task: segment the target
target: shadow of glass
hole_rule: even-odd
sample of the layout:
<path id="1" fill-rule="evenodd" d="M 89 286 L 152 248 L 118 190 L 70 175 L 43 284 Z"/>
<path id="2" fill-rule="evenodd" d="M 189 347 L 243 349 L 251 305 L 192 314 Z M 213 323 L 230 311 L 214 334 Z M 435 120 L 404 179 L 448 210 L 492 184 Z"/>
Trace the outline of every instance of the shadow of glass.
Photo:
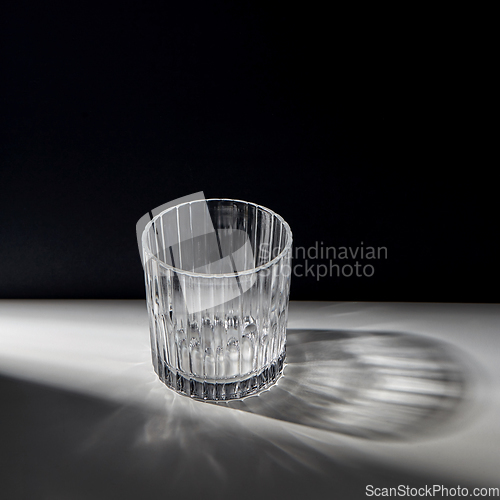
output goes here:
<path id="1" fill-rule="evenodd" d="M 464 363 L 450 346 L 428 338 L 408 333 L 388 332 L 319 330 L 288 330 L 287 335 L 287 355 L 284 375 L 275 386 L 259 395 L 242 400 L 225 402 L 225 406 L 281 420 L 368 439 L 381 440 L 408 440 L 439 432 L 459 415 L 469 388 L 467 370 Z"/>
<path id="2" fill-rule="evenodd" d="M 165 402 L 163 409 L 152 409 L 142 404 L 122 404 L 102 398 L 0 375 L 0 391 L 4 405 L 0 414 L 0 427 L 5 430 L 0 451 L 2 498 L 45 498 L 105 500 L 168 497 L 179 499 L 203 498 L 253 500 L 265 491 L 267 495 L 292 499 L 315 498 L 332 498 L 332 492 L 341 498 L 365 498 L 365 485 L 370 484 L 380 487 L 391 487 L 402 484 L 418 487 L 429 482 L 429 477 L 421 473 L 377 462 L 333 443 L 320 447 L 315 439 L 308 439 L 281 426 L 279 421 L 263 421 L 241 413 L 207 405 L 173 393 Z M 438 477 L 434 482 L 451 486 L 449 479 Z M 165 387 L 157 386 L 166 394 Z"/>

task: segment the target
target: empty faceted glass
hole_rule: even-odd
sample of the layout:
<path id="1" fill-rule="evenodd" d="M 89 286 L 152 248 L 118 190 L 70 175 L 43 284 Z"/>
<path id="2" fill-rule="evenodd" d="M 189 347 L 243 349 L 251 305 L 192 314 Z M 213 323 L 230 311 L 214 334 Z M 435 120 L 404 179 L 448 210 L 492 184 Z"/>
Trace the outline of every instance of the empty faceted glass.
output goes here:
<path id="1" fill-rule="evenodd" d="M 240 398 L 254 394 L 273 385 L 282 374 L 285 355 L 286 332 L 291 269 L 292 234 L 287 223 L 273 211 L 252 203 L 227 199 L 209 199 L 183 203 L 162 212 L 149 222 L 142 236 L 143 256 L 153 362 L 156 373 L 165 384 L 180 393 L 202 400 L 223 400 Z"/>

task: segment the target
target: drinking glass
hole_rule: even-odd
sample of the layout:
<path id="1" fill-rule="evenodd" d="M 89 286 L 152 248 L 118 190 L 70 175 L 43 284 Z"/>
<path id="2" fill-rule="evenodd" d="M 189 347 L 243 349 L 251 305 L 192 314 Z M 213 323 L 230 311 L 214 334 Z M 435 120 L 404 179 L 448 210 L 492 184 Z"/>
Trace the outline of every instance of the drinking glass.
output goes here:
<path id="1" fill-rule="evenodd" d="M 153 363 L 156 373 L 166 385 L 178 392 L 196 399 L 217 401 L 241 398 L 255 394 L 273 385 L 282 375 L 284 365 L 291 268 L 292 233 L 288 224 L 277 213 L 256 204 L 233 199 L 207 199 L 183 203 L 161 212 L 148 223 L 142 235 L 143 257 Z"/>

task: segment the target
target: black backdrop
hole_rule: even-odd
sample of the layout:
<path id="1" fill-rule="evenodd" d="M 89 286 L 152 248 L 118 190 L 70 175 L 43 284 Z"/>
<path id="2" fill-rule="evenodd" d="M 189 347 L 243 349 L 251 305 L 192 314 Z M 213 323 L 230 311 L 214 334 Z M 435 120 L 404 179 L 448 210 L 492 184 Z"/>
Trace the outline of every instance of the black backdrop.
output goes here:
<path id="1" fill-rule="evenodd" d="M 373 260 L 374 276 L 293 277 L 291 299 L 498 302 L 495 156 L 491 154 L 495 119 L 489 89 L 494 67 L 488 49 L 492 42 L 485 14 L 453 11 L 347 10 L 339 7 L 248 2 L 163 2 L 125 1 L 111 7 L 86 3 L 17 3 L 2 14 L 2 52 L 0 214 L 0 298 L 144 298 L 143 278 L 136 241 L 135 223 L 144 213 L 175 198 L 202 190 L 207 197 L 228 197 L 256 202 L 279 212 L 291 225 L 296 246 L 378 246 L 387 247 L 387 259 Z"/>

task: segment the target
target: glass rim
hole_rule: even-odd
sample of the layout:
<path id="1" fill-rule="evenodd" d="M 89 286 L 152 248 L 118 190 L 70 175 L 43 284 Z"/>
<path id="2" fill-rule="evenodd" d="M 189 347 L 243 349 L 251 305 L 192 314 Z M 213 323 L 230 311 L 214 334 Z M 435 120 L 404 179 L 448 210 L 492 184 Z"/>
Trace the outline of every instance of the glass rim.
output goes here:
<path id="1" fill-rule="evenodd" d="M 143 252 L 148 254 L 148 260 L 154 260 L 161 266 L 176 273 L 193 277 L 208 278 L 234 278 L 238 276 L 250 275 L 272 266 L 283 258 L 287 251 L 291 248 L 293 240 L 293 235 L 290 226 L 280 215 L 268 208 L 252 202 L 228 198 L 209 198 L 184 202 L 166 209 L 159 213 L 148 222 L 142 234 L 141 240 Z M 168 264 L 153 254 L 147 241 L 147 234 L 149 230 L 157 220 L 166 213 L 182 206 L 202 202 L 207 202 L 210 201 L 225 201 L 242 203 L 254 206 L 264 211 L 277 218 L 282 224 L 285 229 L 287 240 L 283 249 L 278 255 L 268 262 L 259 266 L 247 270 L 228 273 L 217 274 L 207 273 L 200 273 L 181 269 Z M 145 258 L 144 266 L 147 264 Z"/>

